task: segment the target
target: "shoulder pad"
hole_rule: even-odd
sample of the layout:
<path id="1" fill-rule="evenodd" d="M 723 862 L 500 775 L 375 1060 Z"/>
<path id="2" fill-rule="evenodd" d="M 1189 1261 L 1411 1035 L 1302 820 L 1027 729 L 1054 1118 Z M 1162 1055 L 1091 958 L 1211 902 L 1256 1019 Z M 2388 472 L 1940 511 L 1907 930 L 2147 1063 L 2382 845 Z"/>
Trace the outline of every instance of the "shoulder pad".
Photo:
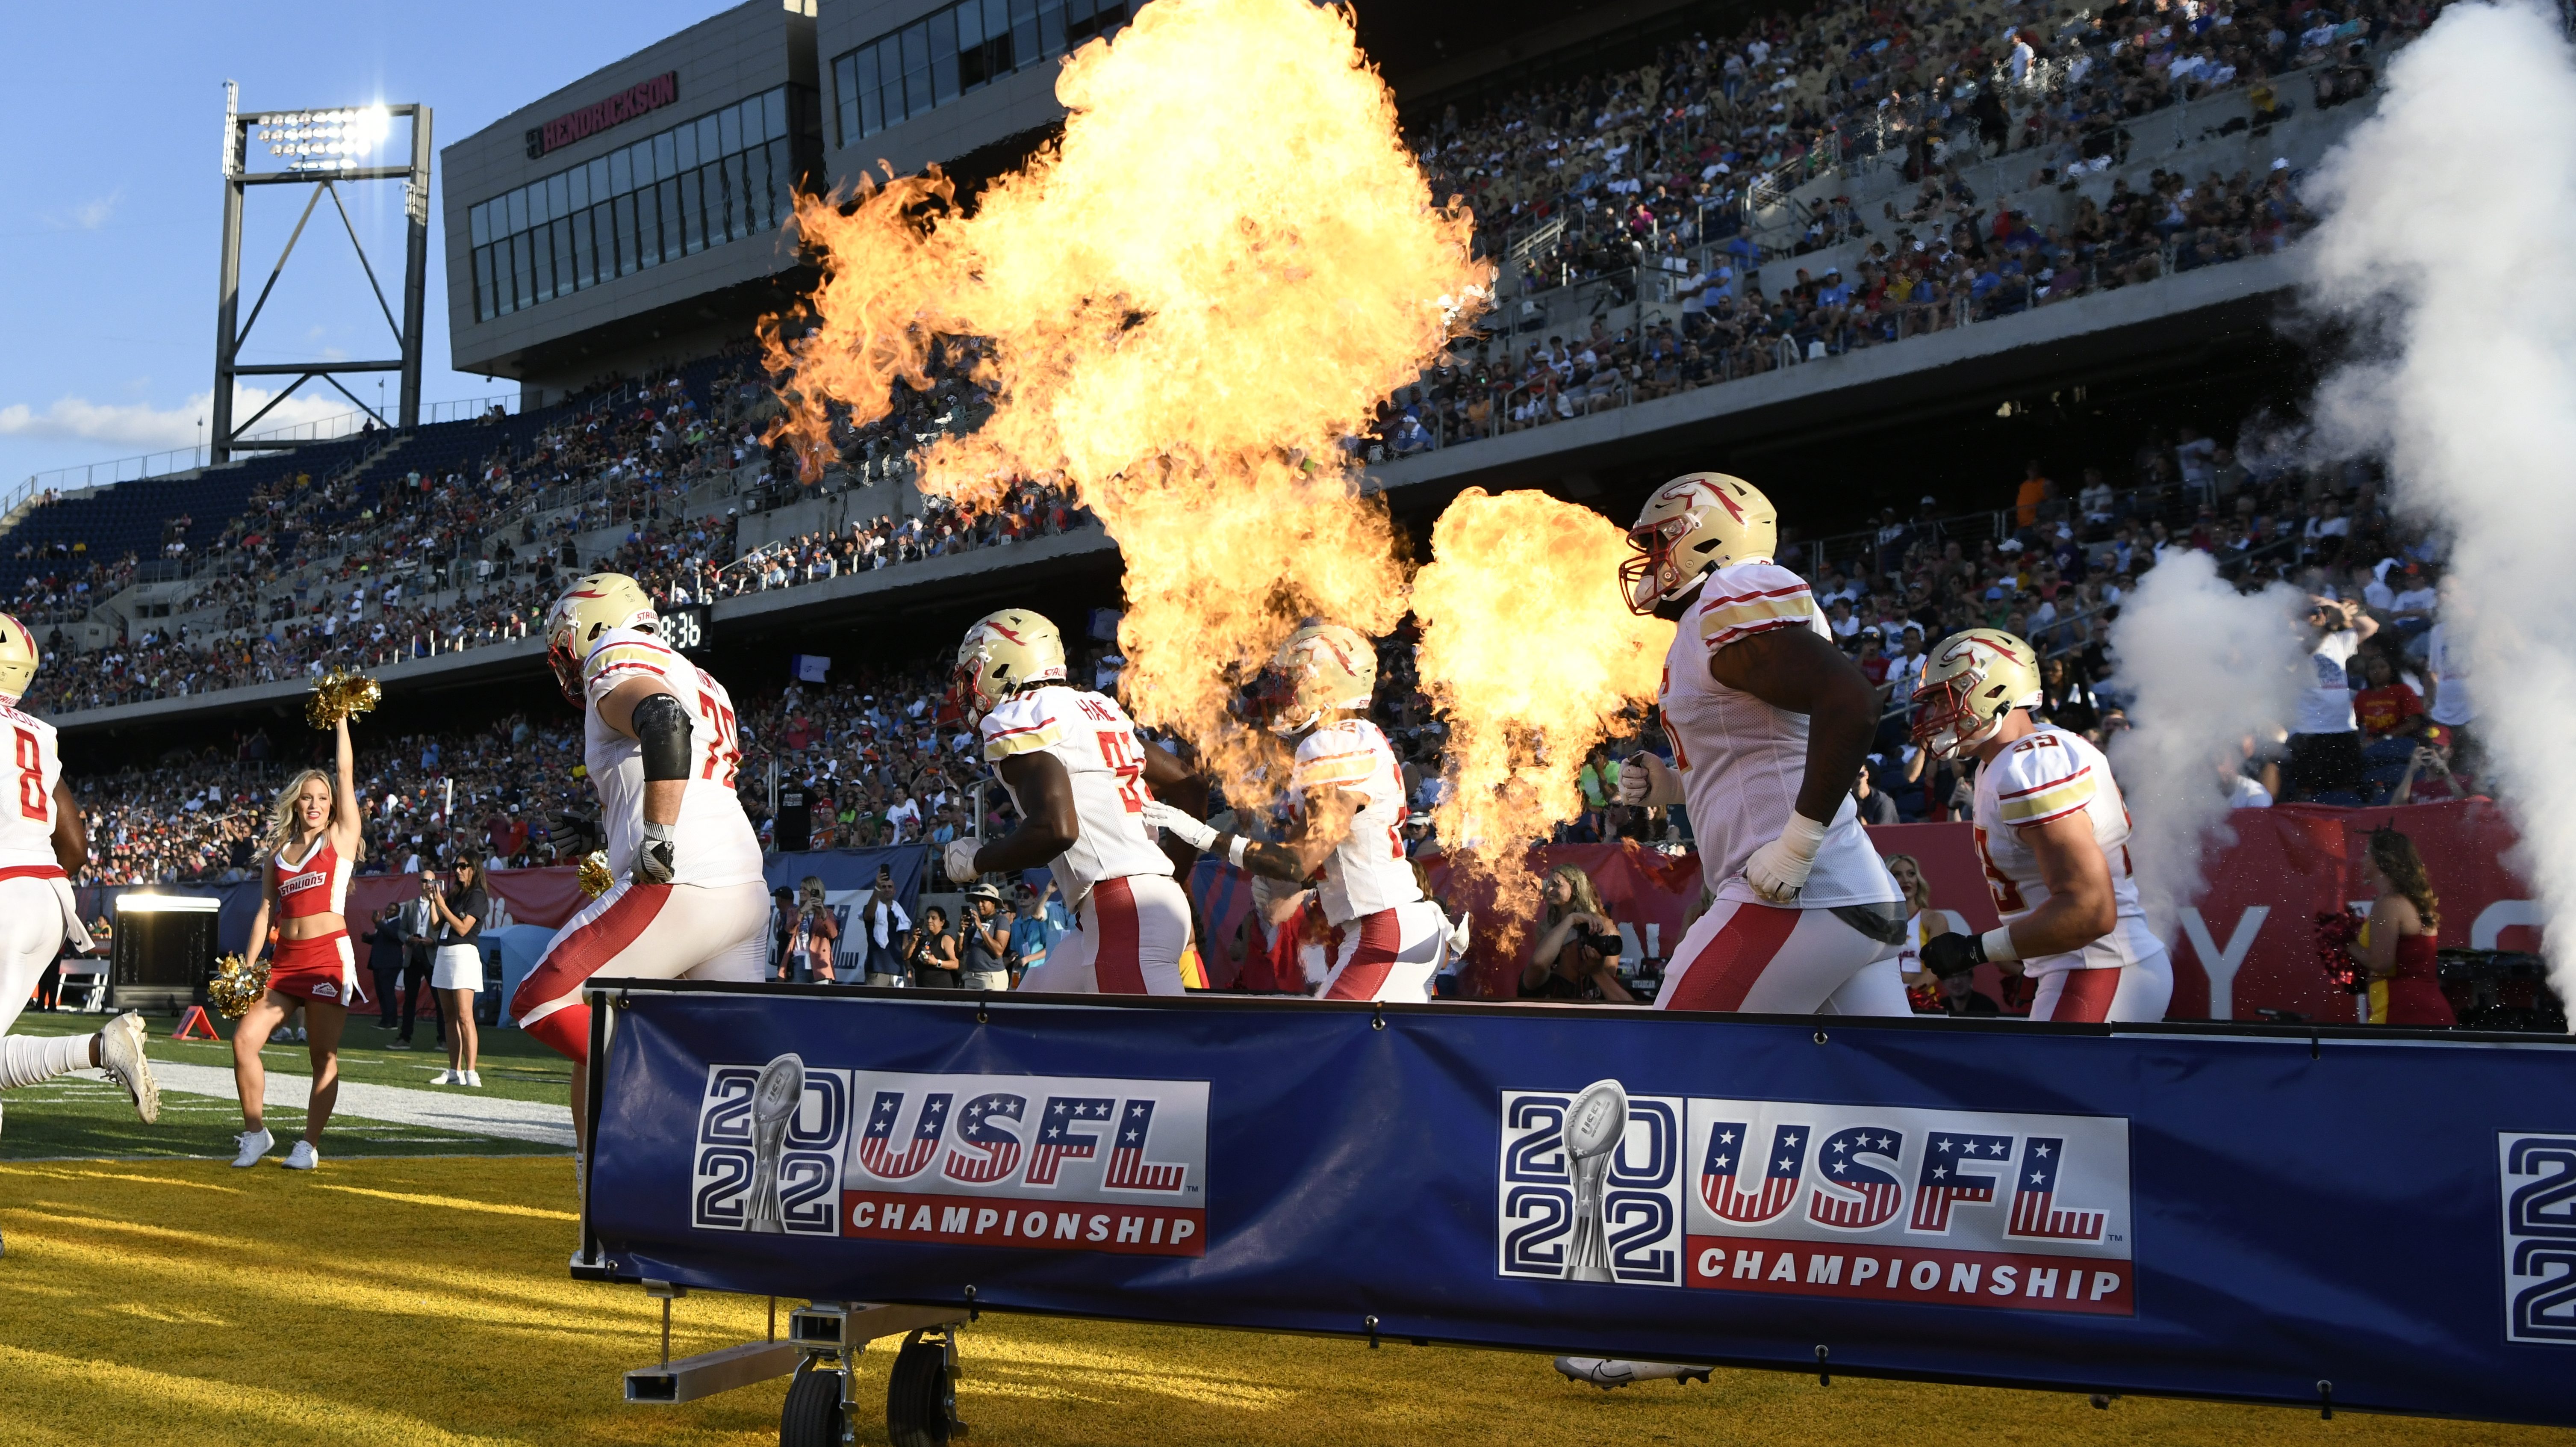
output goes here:
<path id="1" fill-rule="evenodd" d="M 1821 615 L 1806 581 L 1777 563 L 1753 562 L 1716 570 L 1705 582 L 1691 613 L 1705 645 L 1713 651 L 1755 634 L 1785 627 L 1808 627 Z"/>
<path id="2" fill-rule="evenodd" d="M 1362 720 L 1346 720 L 1314 730 L 1298 745 L 1291 781 L 1292 789 L 1335 787 L 1363 782 L 1371 776 L 1386 745 L 1374 726 Z"/>
<path id="3" fill-rule="evenodd" d="M 2042 823 L 2087 806 L 2099 788 L 2095 762 L 2060 734 L 2044 730 L 2016 742 L 1996 758 L 1998 811 L 2001 823 L 2022 826 Z"/>
<path id="4" fill-rule="evenodd" d="M 1065 725 L 1042 690 L 1034 690 L 1009 697 L 985 716 L 978 727 L 986 762 L 997 762 L 1009 756 L 1040 750 L 1060 742 L 1065 737 Z"/>

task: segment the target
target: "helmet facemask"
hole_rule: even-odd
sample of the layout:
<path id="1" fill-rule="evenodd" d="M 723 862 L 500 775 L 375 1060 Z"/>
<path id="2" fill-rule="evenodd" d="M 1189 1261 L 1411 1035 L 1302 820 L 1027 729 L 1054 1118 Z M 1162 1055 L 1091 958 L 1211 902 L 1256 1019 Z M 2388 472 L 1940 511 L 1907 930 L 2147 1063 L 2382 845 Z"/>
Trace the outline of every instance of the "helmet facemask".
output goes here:
<path id="1" fill-rule="evenodd" d="M 1696 529 L 1696 519 L 1684 514 L 1630 530 L 1626 537 L 1633 554 L 1622 562 L 1619 573 L 1624 600 L 1632 613 L 1641 616 L 1657 616 L 1687 590 L 1696 577 L 1684 578 L 1678 553 L 1682 542 Z"/>
<path id="2" fill-rule="evenodd" d="M 1915 693 L 1912 738 L 1936 758 L 1954 760 L 1974 752 L 1996 733 L 2011 705 L 2007 704 L 1992 715 L 1981 717 L 1976 710 L 1976 695 L 1987 687 L 1988 679 L 1981 669 L 1920 686 Z"/>

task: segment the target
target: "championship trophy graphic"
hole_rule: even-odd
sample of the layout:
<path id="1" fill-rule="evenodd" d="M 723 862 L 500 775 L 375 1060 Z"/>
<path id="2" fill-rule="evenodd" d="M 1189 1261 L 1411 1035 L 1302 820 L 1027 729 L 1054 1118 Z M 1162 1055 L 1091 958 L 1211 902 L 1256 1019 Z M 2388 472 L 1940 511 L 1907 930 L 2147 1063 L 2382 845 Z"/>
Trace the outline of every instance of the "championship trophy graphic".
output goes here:
<path id="1" fill-rule="evenodd" d="M 1567 1257 L 1566 1280 L 1607 1283 L 1613 1280 L 1607 1242 L 1605 1183 L 1616 1152 L 1623 1138 L 1629 1112 L 1624 1090 L 1616 1080 L 1603 1080 L 1588 1087 L 1575 1098 L 1564 1119 L 1563 1141 L 1573 1172 L 1575 1226 Z"/>
<path id="2" fill-rule="evenodd" d="M 774 1058 L 759 1072 L 752 1097 L 754 1174 L 749 1193 L 747 1231 L 782 1235 L 786 1230 L 780 1206 L 778 1168 L 785 1137 L 798 1109 L 804 1091 L 804 1067 L 800 1056 L 790 1052 Z"/>

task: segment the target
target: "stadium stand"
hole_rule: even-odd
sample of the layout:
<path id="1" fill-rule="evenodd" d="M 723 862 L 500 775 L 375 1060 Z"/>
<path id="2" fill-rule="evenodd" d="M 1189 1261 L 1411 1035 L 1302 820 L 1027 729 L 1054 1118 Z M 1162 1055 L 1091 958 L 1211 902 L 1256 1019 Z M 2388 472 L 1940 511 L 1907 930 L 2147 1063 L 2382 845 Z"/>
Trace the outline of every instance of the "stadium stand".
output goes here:
<path id="1" fill-rule="evenodd" d="M 1490 99 L 1472 119 L 1452 104 L 1413 138 L 1437 194 L 1465 200 L 1504 275 L 1488 331 L 1388 401 L 1373 432 L 1348 444 L 1371 462 L 1415 455 L 1980 323 L 2281 248 L 2311 225 L 2297 177 L 2361 110 L 2382 56 L 2429 25 L 2439 6 L 2364 4 L 2336 17 L 2292 1 L 2155 9 L 2127 4 L 2040 24 L 1994 3 L 1926 9 L 1842 6 L 1760 21 L 1734 38 L 1675 42 L 1638 68 L 1561 80 Z M 940 429 L 972 427 L 987 402 L 971 380 L 976 343 L 964 338 L 936 362 L 932 390 L 896 389 L 885 419 L 835 428 L 840 465 L 801 485 L 753 439 L 768 414 L 748 347 L 531 413 L 447 424 L 51 502 L 0 537 L 0 597 L 51 629 L 58 665 L 46 706 L 67 713 L 523 638 L 564 569 L 610 566 L 637 573 L 670 601 L 785 588 L 1086 524 L 1066 499 L 1031 485 L 981 519 L 902 495 L 908 454 Z M 825 493 L 882 487 L 831 524 L 746 537 L 742 518 Z"/>

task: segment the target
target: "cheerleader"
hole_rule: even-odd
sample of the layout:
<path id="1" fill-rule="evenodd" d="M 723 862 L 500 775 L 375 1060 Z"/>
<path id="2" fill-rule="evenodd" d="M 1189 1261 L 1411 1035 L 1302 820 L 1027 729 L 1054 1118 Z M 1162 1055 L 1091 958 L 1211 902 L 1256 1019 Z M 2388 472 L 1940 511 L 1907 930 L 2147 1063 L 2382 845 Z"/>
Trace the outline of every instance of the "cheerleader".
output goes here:
<path id="1" fill-rule="evenodd" d="M 361 852 L 362 826 L 353 779 L 353 748 L 346 716 L 335 722 L 335 771 L 308 768 L 291 779 L 273 802 L 261 848 L 263 892 L 250 932 L 250 958 L 269 946 L 272 919 L 276 931 L 266 992 L 239 1021 L 232 1038 L 236 1081 L 245 1124 L 234 1166 L 250 1167 L 271 1149 L 275 1140 L 263 1124 L 265 1078 L 259 1047 L 295 1007 L 304 1009 L 313 1080 L 303 1136 L 283 1163 L 288 1169 L 311 1170 L 320 1160 L 318 1144 L 337 1098 L 339 1043 L 350 1005 L 369 1003 L 361 986 L 344 916 L 350 876 Z"/>

